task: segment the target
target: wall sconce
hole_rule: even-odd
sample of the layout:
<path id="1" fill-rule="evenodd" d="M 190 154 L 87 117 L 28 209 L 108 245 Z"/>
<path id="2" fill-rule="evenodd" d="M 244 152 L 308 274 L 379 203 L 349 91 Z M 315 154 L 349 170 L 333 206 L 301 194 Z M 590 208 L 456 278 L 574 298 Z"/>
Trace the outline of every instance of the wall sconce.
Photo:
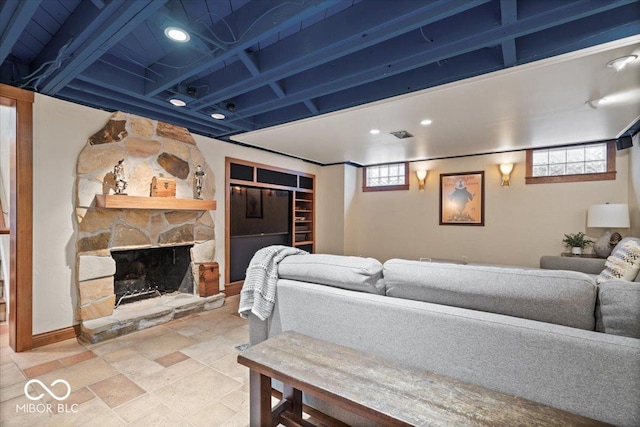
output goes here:
<path id="1" fill-rule="evenodd" d="M 419 181 L 419 190 L 424 190 L 425 186 L 425 182 L 428 172 L 427 170 L 419 170 L 415 172 Z"/>
<path id="2" fill-rule="evenodd" d="M 504 164 L 500 164 L 499 167 L 500 171 L 502 175 L 501 184 L 501 186 L 509 186 L 510 184 L 510 175 L 513 170 L 515 164 L 511 163 L 506 163 Z"/>

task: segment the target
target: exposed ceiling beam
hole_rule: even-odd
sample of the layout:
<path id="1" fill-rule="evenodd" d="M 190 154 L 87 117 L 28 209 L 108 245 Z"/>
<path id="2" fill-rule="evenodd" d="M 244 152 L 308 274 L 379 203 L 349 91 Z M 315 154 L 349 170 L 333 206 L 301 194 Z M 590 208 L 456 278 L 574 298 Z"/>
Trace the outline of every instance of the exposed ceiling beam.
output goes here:
<path id="1" fill-rule="evenodd" d="M 41 0 L 32 0 L 28 1 L 20 0 L 6 0 L 0 8 L 0 28 L 3 28 L 0 38 L 0 63 L 1 65 L 10 53 L 12 48 L 30 21 L 33 15 L 40 5 Z"/>
<path id="2" fill-rule="evenodd" d="M 238 40 L 227 49 L 216 49 L 209 54 L 203 56 L 202 52 L 193 50 L 187 51 L 177 50 L 169 54 L 151 66 L 147 76 L 155 80 L 157 74 L 165 76 L 153 83 L 146 83 L 145 95 L 153 96 L 231 57 L 255 44 L 284 30 L 323 10 L 336 4 L 341 0 L 305 0 L 302 5 L 298 3 L 278 3 L 263 1 L 250 3 L 239 9 L 231 15 L 225 18 L 225 22 L 217 23 L 212 30 L 213 34 L 221 32 L 228 33 L 230 27 L 234 33 L 239 35 Z M 174 63 L 189 64 L 188 67 L 178 69 L 164 65 Z M 241 22 L 254 22 L 247 28 L 241 28 Z"/>
<path id="3" fill-rule="evenodd" d="M 106 54 L 98 62 L 85 70 L 72 84 L 80 87 L 77 82 L 85 82 L 93 86 L 81 86 L 82 90 L 93 92 L 104 97 L 127 99 L 138 107 L 156 111 L 173 117 L 173 122 L 179 121 L 186 116 L 193 121 L 205 124 L 213 129 L 223 132 L 252 130 L 254 126 L 248 122 L 244 123 L 240 121 L 235 123 L 215 121 L 202 112 L 195 112 L 187 108 L 178 111 L 166 101 L 155 98 L 140 99 L 139 94 L 142 87 L 141 79 L 132 79 L 130 75 L 135 75 L 140 72 L 142 67 L 132 65 L 122 60 Z"/>
<path id="4" fill-rule="evenodd" d="M 342 63 L 340 69 L 326 65 L 295 76 L 287 80 L 287 98 L 262 100 L 247 97 L 237 100 L 237 104 L 249 106 L 237 109 L 237 118 L 248 118 L 275 109 L 281 108 L 366 83 L 387 78 L 391 76 L 488 46 L 500 46 L 502 41 L 526 35 L 628 4 L 632 0 L 620 0 L 608 2 L 595 3 L 579 1 L 570 3 L 549 3 L 545 11 L 523 19 L 509 25 L 496 27 L 488 25 L 484 19 L 484 29 L 480 29 L 480 20 L 477 26 L 472 23 L 459 22 L 465 16 L 457 16 L 453 18 L 455 22 L 439 22 L 438 25 L 445 25 L 456 28 L 455 35 L 450 30 L 451 38 L 417 54 L 408 47 L 409 40 L 404 40 L 400 37 L 393 40 L 393 44 L 377 46 L 375 50 L 370 52 L 358 52 Z M 366 59 L 359 59 L 357 55 L 365 55 Z"/>
<path id="5" fill-rule="evenodd" d="M 242 74 L 237 72 L 232 65 L 223 70 L 193 83 L 208 85 L 219 89 L 198 99 L 202 104 L 199 109 L 260 87 L 272 82 L 340 58 L 437 21 L 476 7 L 488 1 L 480 0 L 459 2 L 443 1 L 433 1 L 429 2 L 405 0 L 385 3 L 384 9 L 375 2 L 360 2 L 338 15 L 329 17 L 319 25 L 313 25 L 255 54 L 255 61 L 261 65 L 261 74 L 248 78 L 242 78 Z"/>
<path id="6" fill-rule="evenodd" d="M 503 26 L 510 25 L 517 21 L 517 0 L 500 0 L 501 20 Z M 517 63 L 517 55 L 515 38 L 502 40 L 502 50 L 504 66 L 507 67 L 511 67 Z"/>
<path id="7" fill-rule="evenodd" d="M 75 102 L 109 111 L 120 111 L 132 113 L 140 116 L 182 126 L 187 128 L 191 131 L 203 135 L 215 137 L 219 134 L 219 131 L 205 123 L 200 123 L 185 119 L 184 116 L 178 122 L 173 115 L 163 112 L 159 112 L 155 109 L 132 105 L 129 99 L 115 99 L 109 96 L 101 96 L 95 93 L 91 93 L 81 89 L 72 88 L 68 86 L 58 93 L 58 97 L 71 100 Z"/>
<path id="8" fill-rule="evenodd" d="M 71 81 L 102 55 L 158 10 L 167 0 L 135 0 L 137 1 L 111 2 L 95 17 L 101 21 L 106 18 L 99 26 L 88 25 L 83 21 L 82 36 L 87 38 L 82 44 L 68 54 L 73 54 L 69 59 L 63 62 L 61 67 L 55 71 L 44 82 L 41 91 L 51 95 L 55 94 Z M 114 10 L 111 6 L 115 4 L 119 7 Z"/>

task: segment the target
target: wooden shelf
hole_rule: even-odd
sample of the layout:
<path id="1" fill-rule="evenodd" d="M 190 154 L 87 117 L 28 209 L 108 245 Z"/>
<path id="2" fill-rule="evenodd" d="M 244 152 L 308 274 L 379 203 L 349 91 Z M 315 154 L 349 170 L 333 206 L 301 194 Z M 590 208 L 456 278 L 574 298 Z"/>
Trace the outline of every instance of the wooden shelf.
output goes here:
<path id="1" fill-rule="evenodd" d="M 122 195 L 112 195 L 96 194 L 96 206 L 100 208 L 115 209 L 148 209 L 171 210 L 189 210 L 193 211 L 206 210 L 216 210 L 216 201 L 212 200 L 186 199 L 182 199 L 159 197 L 145 197 Z"/>

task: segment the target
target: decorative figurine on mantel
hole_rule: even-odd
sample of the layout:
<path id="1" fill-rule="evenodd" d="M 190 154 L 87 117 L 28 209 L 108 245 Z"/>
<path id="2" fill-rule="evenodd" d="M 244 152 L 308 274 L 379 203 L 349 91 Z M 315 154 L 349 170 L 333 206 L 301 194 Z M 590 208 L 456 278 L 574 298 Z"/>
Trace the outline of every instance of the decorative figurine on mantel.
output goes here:
<path id="1" fill-rule="evenodd" d="M 127 182 L 125 178 L 124 167 L 123 163 L 125 159 L 122 159 L 114 166 L 113 173 L 115 181 L 115 186 L 114 190 L 116 195 L 127 195 L 123 192 L 127 187 Z"/>
<path id="2" fill-rule="evenodd" d="M 194 172 L 195 178 L 196 199 L 202 199 L 202 195 L 201 194 L 202 190 L 203 178 L 206 172 L 202 171 L 201 165 L 197 165 L 195 173 Z"/>

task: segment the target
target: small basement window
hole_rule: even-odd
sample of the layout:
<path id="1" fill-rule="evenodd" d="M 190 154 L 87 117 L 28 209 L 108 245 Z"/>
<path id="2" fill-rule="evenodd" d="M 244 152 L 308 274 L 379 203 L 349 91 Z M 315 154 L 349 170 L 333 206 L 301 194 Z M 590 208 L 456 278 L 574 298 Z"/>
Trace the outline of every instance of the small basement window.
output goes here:
<path id="1" fill-rule="evenodd" d="M 573 182 L 604 180 L 614 180 L 616 175 L 615 162 L 615 141 L 603 142 L 541 149 L 530 149 L 526 151 L 526 184 Z"/>
<path id="2" fill-rule="evenodd" d="M 402 162 L 396 163 L 367 166 L 363 168 L 363 191 L 367 192 L 372 191 L 409 190 L 409 162 Z"/>

